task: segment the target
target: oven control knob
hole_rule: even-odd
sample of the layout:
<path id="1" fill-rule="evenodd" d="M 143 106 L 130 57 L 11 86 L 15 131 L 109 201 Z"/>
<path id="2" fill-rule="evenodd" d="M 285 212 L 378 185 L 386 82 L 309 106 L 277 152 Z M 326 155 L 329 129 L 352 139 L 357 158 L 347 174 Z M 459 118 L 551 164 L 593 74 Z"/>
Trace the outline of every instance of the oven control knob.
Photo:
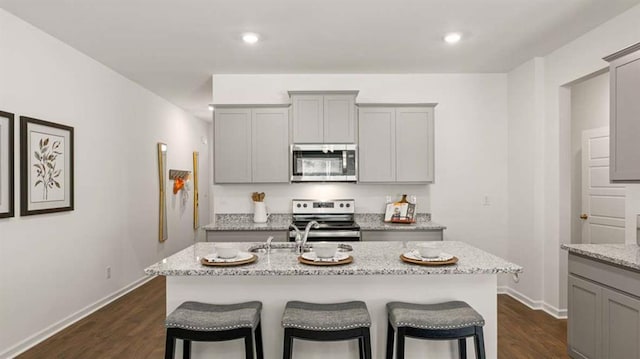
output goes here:
<path id="1" fill-rule="evenodd" d="M 346 205 L 347 209 L 348 208 L 351 206 L 348 202 Z"/>
<path id="2" fill-rule="evenodd" d="M 303 204 L 303 207 L 306 208 L 307 208 L 307 204 Z"/>
<path id="3" fill-rule="evenodd" d="M 340 208 L 343 208 L 344 206 L 344 205 L 342 202 L 340 205 Z"/>
<path id="4" fill-rule="evenodd" d="M 301 206 L 301 205 L 299 202 L 297 205 L 297 208 L 300 208 Z"/>

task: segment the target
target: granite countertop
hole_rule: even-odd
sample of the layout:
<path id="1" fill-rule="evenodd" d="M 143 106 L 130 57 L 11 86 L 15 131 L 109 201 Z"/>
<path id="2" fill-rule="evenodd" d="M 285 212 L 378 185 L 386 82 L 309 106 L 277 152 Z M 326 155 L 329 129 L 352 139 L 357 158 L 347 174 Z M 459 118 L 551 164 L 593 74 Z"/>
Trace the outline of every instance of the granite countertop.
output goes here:
<path id="1" fill-rule="evenodd" d="M 355 258 L 352 264 L 338 266 L 311 266 L 298 263 L 297 255 L 288 250 L 273 251 L 269 253 L 257 253 L 258 260 L 250 264 L 234 267 L 208 267 L 200 264 L 200 258 L 214 252 L 214 243 L 199 242 L 145 269 L 145 273 L 149 275 L 180 276 L 292 276 L 315 275 L 420 275 L 521 273 L 522 267 L 462 242 L 435 242 L 444 252 L 454 255 L 460 259 L 456 265 L 430 267 L 405 263 L 400 260 L 399 255 L 414 248 L 417 242 L 358 242 L 348 243 L 354 248 L 350 254 Z M 242 251 L 257 243 L 236 243 Z"/>
<path id="2" fill-rule="evenodd" d="M 560 248 L 567 250 L 572 253 L 600 260 L 609 263 L 636 270 L 640 270 L 640 247 L 636 244 L 562 244 Z"/>
<path id="3" fill-rule="evenodd" d="M 201 227 L 207 231 L 269 231 L 288 230 L 291 219 L 291 214 L 270 214 L 267 223 L 253 223 L 253 214 L 216 214 L 215 222 Z M 361 230 L 383 231 L 392 230 L 406 231 L 421 230 L 444 230 L 446 227 L 431 221 L 431 215 L 427 213 L 418 213 L 416 217 L 416 223 L 410 224 L 384 223 L 383 214 L 369 213 L 355 213 L 355 222 L 360 225 Z"/>

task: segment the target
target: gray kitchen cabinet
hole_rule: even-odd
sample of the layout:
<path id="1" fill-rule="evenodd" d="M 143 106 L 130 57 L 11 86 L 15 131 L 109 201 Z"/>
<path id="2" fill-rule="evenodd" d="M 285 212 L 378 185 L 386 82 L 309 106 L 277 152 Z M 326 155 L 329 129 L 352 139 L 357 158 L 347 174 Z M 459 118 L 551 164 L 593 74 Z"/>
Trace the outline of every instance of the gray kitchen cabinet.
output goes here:
<path id="1" fill-rule="evenodd" d="M 288 241 L 288 231 L 240 231 L 231 230 L 227 231 L 206 231 L 206 240 L 209 242 L 265 242 L 270 236 L 274 236 L 273 242 L 283 242 Z"/>
<path id="2" fill-rule="evenodd" d="M 251 109 L 245 108 L 226 108 L 222 109 L 216 109 L 214 123 L 214 177 L 216 183 L 249 183 L 252 181 L 251 144 L 251 128 L 252 118 Z"/>
<path id="3" fill-rule="evenodd" d="M 359 148 L 359 182 L 382 183 L 423 183 L 434 182 L 434 104 L 359 104 L 359 124 L 358 128 Z"/>
<path id="4" fill-rule="evenodd" d="M 568 299 L 568 351 L 571 358 L 640 359 L 640 272 L 605 262 L 570 253 L 569 258 Z"/>
<path id="5" fill-rule="evenodd" d="M 356 124 L 355 101 L 358 91 L 290 91 L 292 106 L 292 143 L 356 143 Z"/>
<path id="6" fill-rule="evenodd" d="M 257 106 L 223 105 L 216 105 L 214 120 L 214 179 L 216 183 L 287 183 L 289 179 L 289 161 L 288 156 L 289 136 L 288 105 Z"/>
<path id="7" fill-rule="evenodd" d="M 289 181 L 289 140 L 288 131 L 289 125 L 287 108 L 256 108 L 252 110 L 252 182 L 257 183 L 285 183 Z"/>
<path id="8" fill-rule="evenodd" d="M 640 181 L 640 158 L 638 154 L 640 150 L 640 101 L 638 101 L 638 93 L 640 93 L 640 43 L 638 43 L 604 58 L 610 62 L 610 179 L 614 182 L 621 182 Z"/>
<path id="9" fill-rule="evenodd" d="M 437 230 L 363 230 L 361 236 L 362 241 L 443 241 L 443 232 L 442 228 Z"/>
<path id="10" fill-rule="evenodd" d="M 358 136 L 359 140 L 359 160 L 358 162 L 359 182 L 394 182 L 396 179 L 396 146 L 395 142 L 396 138 L 395 133 L 395 108 L 389 107 L 359 107 L 359 132 Z"/>
<path id="11" fill-rule="evenodd" d="M 603 322 L 602 351 L 602 358 L 607 359 L 617 359 L 640 358 L 640 301 L 636 298 L 605 288 L 602 289 L 602 299 L 603 309 L 602 318 Z"/>
<path id="12" fill-rule="evenodd" d="M 402 107 L 396 109 L 396 181 L 401 182 L 433 182 L 434 156 L 434 134 L 433 107 Z"/>
<path id="13" fill-rule="evenodd" d="M 576 276 L 570 275 L 568 279 L 568 316 L 570 319 L 568 323 L 568 343 L 570 355 L 574 358 L 588 359 L 589 358 L 595 359 L 600 357 L 601 330 L 602 324 L 601 312 L 602 304 L 602 288 L 597 284 L 583 280 Z"/>

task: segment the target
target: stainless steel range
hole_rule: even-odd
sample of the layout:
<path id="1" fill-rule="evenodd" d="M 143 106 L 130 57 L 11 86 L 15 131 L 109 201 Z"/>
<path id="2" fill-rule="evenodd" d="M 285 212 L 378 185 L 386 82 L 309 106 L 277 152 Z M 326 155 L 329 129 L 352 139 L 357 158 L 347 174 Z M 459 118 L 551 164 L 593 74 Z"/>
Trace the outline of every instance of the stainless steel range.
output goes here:
<path id="1" fill-rule="evenodd" d="M 293 212 L 292 224 L 301 229 L 305 227 L 311 221 L 316 221 L 320 224 L 317 228 L 311 227 L 308 236 L 308 241 L 361 241 L 360 227 L 354 222 L 355 208 L 355 201 L 352 199 L 344 199 L 342 200 L 292 200 L 292 214 Z M 291 230 L 289 234 L 289 241 L 295 241 L 296 234 L 296 230 Z"/>

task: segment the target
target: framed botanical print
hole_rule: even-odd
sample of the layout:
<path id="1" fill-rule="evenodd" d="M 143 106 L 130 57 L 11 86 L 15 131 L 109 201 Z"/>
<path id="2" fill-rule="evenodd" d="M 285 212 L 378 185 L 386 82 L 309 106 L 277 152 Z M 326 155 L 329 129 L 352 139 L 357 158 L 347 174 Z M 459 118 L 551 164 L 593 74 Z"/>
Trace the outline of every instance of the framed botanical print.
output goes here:
<path id="1" fill-rule="evenodd" d="M 2 111 L 0 111 L 0 218 L 14 217 L 14 114 Z"/>
<path id="2" fill-rule="evenodd" d="M 20 144 L 21 182 L 21 216 L 67 211 L 74 210 L 74 131 L 73 127 L 63 125 L 27 117 L 21 116 Z"/>

